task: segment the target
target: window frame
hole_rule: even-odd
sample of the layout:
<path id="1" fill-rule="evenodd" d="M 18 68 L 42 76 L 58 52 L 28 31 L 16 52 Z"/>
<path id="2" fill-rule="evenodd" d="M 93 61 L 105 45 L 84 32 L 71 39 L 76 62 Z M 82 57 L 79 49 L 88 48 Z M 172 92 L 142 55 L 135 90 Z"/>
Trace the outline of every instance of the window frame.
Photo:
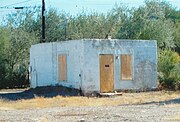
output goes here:
<path id="1" fill-rule="evenodd" d="M 57 61 L 58 67 L 57 65 L 58 73 L 57 72 L 58 75 L 58 81 L 61 82 L 66 82 L 67 81 L 67 54 L 65 53 L 59 53 L 57 57 L 57 59 L 58 63 Z M 59 58 L 61 55 L 62 57 L 65 56 L 65 63 L 66 67 L 65 65 L 63 68 L 64 69 L 65 66 L 65 71 L 66 72 L 62 73 L 60 73 L 62 69 L 61 68 L 61 63 Z M 62 74 L 62 75 L 65 74 L 65 76 L 61 76 L 61 75 Z M 63 61 L 62 60 L 62 62 L 63 62 Z M 64 77 L 66 78 L 63 78 Z"/>
<path id="2" fill-rule="evenodd" d="M 131 54 L 120 54 L 120 79 L 123 81 L 132 81 L 134 76 L 133 71 L 133 55 Z M 130 78 L 126 77 L 123 77 L 123 70 L 124 72 L 123 67 L 126 67 L 128 64 L 125 66 L 123 64 L 123 58 L 122 60 L 123 57 L 121 56 L 130 56 L 131 61 L 130 59 L 129 63 L 132 65 L 129 66 L 130 68 L 129 67 L 130 71 L 130 76 L 129 74 Z M 127 72 L 126 70 L 125 72 Z M 127 60 L 127 59 L 126 58 L 126 60 Z M 127 63 L 127 62 L 126 61 L 126 63 Z"/>

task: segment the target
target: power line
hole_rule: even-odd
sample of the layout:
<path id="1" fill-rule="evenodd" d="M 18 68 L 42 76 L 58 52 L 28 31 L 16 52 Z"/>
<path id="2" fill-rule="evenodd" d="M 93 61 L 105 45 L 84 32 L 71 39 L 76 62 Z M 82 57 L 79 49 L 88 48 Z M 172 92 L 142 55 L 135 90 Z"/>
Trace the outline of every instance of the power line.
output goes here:
<path id="1" fill-rule="evenodd" d="M 30 8 L 34 8 L 34 6 L 22 6 L 20 7 L 0 7 L 0 9 L 17 9 Z"/>
<path id="2" fill-rule="evenodd" d="M 25 0 L 27 1 L 23 1 L 11 4 L 3 6 L 0 7 L 0 8 L 5 7 L 11 6 L 23 3 L 25 3 L 33 0 Z"/>

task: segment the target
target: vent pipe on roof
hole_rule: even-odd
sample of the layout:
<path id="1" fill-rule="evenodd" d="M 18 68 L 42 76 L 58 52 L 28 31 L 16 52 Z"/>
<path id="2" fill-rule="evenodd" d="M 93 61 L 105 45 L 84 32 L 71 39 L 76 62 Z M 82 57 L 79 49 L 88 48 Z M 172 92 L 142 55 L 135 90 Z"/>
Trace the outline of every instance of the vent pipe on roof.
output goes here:
<path id="1" fill-rule="evenodd" d="M 108 39 L 111 39 L 111 36 L 108 36 Z"/>

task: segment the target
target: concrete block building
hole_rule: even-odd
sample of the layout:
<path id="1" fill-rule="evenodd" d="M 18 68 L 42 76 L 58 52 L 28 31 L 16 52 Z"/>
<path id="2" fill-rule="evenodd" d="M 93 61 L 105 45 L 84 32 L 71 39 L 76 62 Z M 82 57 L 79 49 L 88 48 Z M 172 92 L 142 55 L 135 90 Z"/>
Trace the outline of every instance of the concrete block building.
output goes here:
<path id="1" fill-rule="evenodd" d="M 32 45 L 30 51 L 30 83 L 32 88 L 43 86 L 51 86 L 60 85 L 73 88 L 80 89 L 85 93 L 94 92 L 102 93 L 118 91 L 118 90 L 135 89 L 141 90 L 144 89 L 150 89 L 157 88 L 157 42 L 154 40 L 130 40 L 108 39 L 84 39 L 82 40 L 62 41 L 60 42 L 44 43 Z"/>

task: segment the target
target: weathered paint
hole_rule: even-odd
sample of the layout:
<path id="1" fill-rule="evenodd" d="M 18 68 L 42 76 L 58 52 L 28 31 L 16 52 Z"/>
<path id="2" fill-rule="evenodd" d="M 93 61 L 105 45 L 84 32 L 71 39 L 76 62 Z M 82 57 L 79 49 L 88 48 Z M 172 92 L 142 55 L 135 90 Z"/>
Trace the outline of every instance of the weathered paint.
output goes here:
<path id="1" fill-rule="evenodd" d="M 30 66 L 32 67 L 31 76 L 31 87 L 35 88 L 35 87 L 39 86 L 56 85 L 61 85 L 74 88 L 81 89 L 85 92 L 91 92 L 95 91 L 100 92 L 100 67 L 99 58 L 100 54 L 114 54 L 114 90 L 131 89 L 147 89 L 157 88 L 157 45 L 156 41 L 152 40 L 124 40 L 112 39 L 108 40 L 98 39 L 86 39 L 84 40 L 79 40 L 67 41 L 48 43 L 39 44 L 31 46 L 30 55 Z M 132 80 L 125 81 L 121 79 L 121 64 L 120 55 L 123 54 L 132 54 Z M 58 54 L 67 54 L 67 81 L 61 82 L 63 81 L 58 81 Z"/>

